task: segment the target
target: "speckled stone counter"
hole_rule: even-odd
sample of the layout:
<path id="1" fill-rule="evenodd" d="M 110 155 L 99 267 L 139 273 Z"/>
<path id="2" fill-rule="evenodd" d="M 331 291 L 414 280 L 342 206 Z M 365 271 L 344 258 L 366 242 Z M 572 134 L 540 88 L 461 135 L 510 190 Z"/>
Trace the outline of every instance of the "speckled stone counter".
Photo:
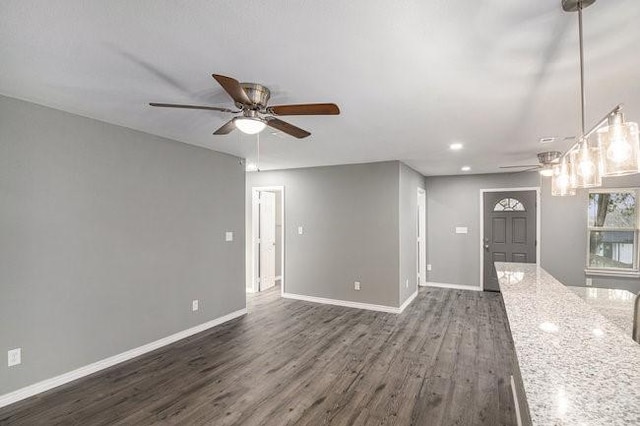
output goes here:
<path id="1" fill-rule="evenodd" d="M 611 425 L 640 425 L 640 346 L 616 326 L 541 268 L 534 264 L 502 263 L 497 261 L 496 268 L 513 338 L 533 425 L 586 425 L 590 426 Z"/>
<path id="2" fill-rule="evenodd" d="M 635 295 L 627 290 L 590 287 L 586 287 L 566 286 L 573 292 L 594 308 L 612 323 L 620 327 L 626 335 L 632 336 Z"/>

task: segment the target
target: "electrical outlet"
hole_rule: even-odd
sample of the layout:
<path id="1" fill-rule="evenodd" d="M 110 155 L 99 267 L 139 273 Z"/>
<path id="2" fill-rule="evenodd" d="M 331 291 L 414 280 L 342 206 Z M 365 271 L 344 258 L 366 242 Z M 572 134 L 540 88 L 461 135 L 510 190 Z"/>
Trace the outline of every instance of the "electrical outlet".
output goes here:
<path id="1" fill-rule="evenodd" d="M 233 241 L 233 232 L 228 231 L 226 232 L 225 233 L 225 241 L 228 242 L 229 242 Z"/>
<path id="2" fill-rule="evenodd" d="M 8 367 L 16 366 L 17 365 L 21 364 L 21 348 L 17 348 L 8 351 Z"/>
<path id="3" fill-rule="evenodd" d="M 354 284 L 354 290 L 358 290 L 358 292 L 361 288 L 361 283 L 359 281 L 355 281 Z"/>
<path id="4" fill-rule="evenodd" d="M 427 271 L 431 271 L 432 270 L 432 266 L 431 264 L 427 264 Z"/>
<path id="5" fill-rule="evenodd" d="M 405 288 L 408 288 L 409 286 L 409 281 L 410 280 L 406 279 L 405 286 Z"/>
<path id="6" fill-rule="evenodd" d="M 199 307 L 199 301 L 197 299 L 192 301 L 192 311 L 198 311 Z"/>
<path id="7" fill-rule="evenodd" d="M 298 226 L 298 233 L 299 235 L 303 235 L 303 228 L 302 226 Z"/>
<path id="8" fill-rule="evenodd" d="M 586 278 L 586 286 L 592 286 L 592 278 Z"/>

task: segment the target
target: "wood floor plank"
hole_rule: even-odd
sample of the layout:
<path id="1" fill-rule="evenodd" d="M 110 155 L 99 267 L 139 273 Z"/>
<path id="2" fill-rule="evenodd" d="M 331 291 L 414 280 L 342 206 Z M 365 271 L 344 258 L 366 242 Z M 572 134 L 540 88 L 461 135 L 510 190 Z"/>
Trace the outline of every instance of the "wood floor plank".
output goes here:
<path id="1" fill-rule="evenodd" d="M 376 312 L 283 299 L 277 289 L 249 296 L 248 315 L 111 368 L 0 410 L 0 425 L 150 425 L 154 424 L 213 425 L 514 425 L 515 417 L 511 398 L 509 377 L 513 372 L 514 351 L 500 294 L 429 288 L 422 288 L 413 303 L 400 315 Z"/>

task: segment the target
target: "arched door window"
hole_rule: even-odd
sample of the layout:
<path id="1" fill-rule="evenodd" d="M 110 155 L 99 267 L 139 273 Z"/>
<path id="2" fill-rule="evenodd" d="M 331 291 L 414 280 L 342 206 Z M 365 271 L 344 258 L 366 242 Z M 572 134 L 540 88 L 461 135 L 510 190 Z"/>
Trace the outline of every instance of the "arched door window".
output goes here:
<path id="1" fill-rule="evenodd" d="M 507 197 L 500 200 L 494 205 L 493 212 L 505 212 L 522 211 L 526 211 L 524 205 L 518 200 L 514 198 Z"/>

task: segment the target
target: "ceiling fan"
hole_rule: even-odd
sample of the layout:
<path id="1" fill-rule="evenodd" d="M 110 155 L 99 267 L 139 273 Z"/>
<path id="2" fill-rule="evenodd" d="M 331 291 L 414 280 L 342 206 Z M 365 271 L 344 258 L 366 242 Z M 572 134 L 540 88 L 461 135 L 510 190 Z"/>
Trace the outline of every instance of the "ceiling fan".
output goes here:
<path id="1" fill-rule="evenodd" d="M 523 169 L 517 172 L 523 172 L 537 170 L 544 176 L 551 176 L 553 173 L 552 165 L 558 164 L 562 156 L 562 152 L 558 151 L 549 151 L 543 152 L 537 154 L 539 164 L 533 165 L 519 165 L 501 166 L 500 169 Z"/>
<path id="2" fill-rule="evenodd" d="M 242 115 L 233 118 L 215 131 L 213 135 L 226 135 L 236 129 L 248 134 L 255 134 L 260 132 L 268 126 L 300 139 L 308 136 L 312 133 L 307 131 L 275 117 L 276 116 L 299 115 L 339 115 L 340 111 L 337 105 L 332 103 L 298 104 L 268 106 L 270 95 L 269 89 L 261 84 L 253 83 L 241 83 L 235 79 L 222 75 L 212 74 L 213 77 L 231 97 L 237 110 L 222 107 L 161 103 L 150 103 L 149 106 L 160 107 L 207 110 L 236 114 L 242 113 Z"/>

